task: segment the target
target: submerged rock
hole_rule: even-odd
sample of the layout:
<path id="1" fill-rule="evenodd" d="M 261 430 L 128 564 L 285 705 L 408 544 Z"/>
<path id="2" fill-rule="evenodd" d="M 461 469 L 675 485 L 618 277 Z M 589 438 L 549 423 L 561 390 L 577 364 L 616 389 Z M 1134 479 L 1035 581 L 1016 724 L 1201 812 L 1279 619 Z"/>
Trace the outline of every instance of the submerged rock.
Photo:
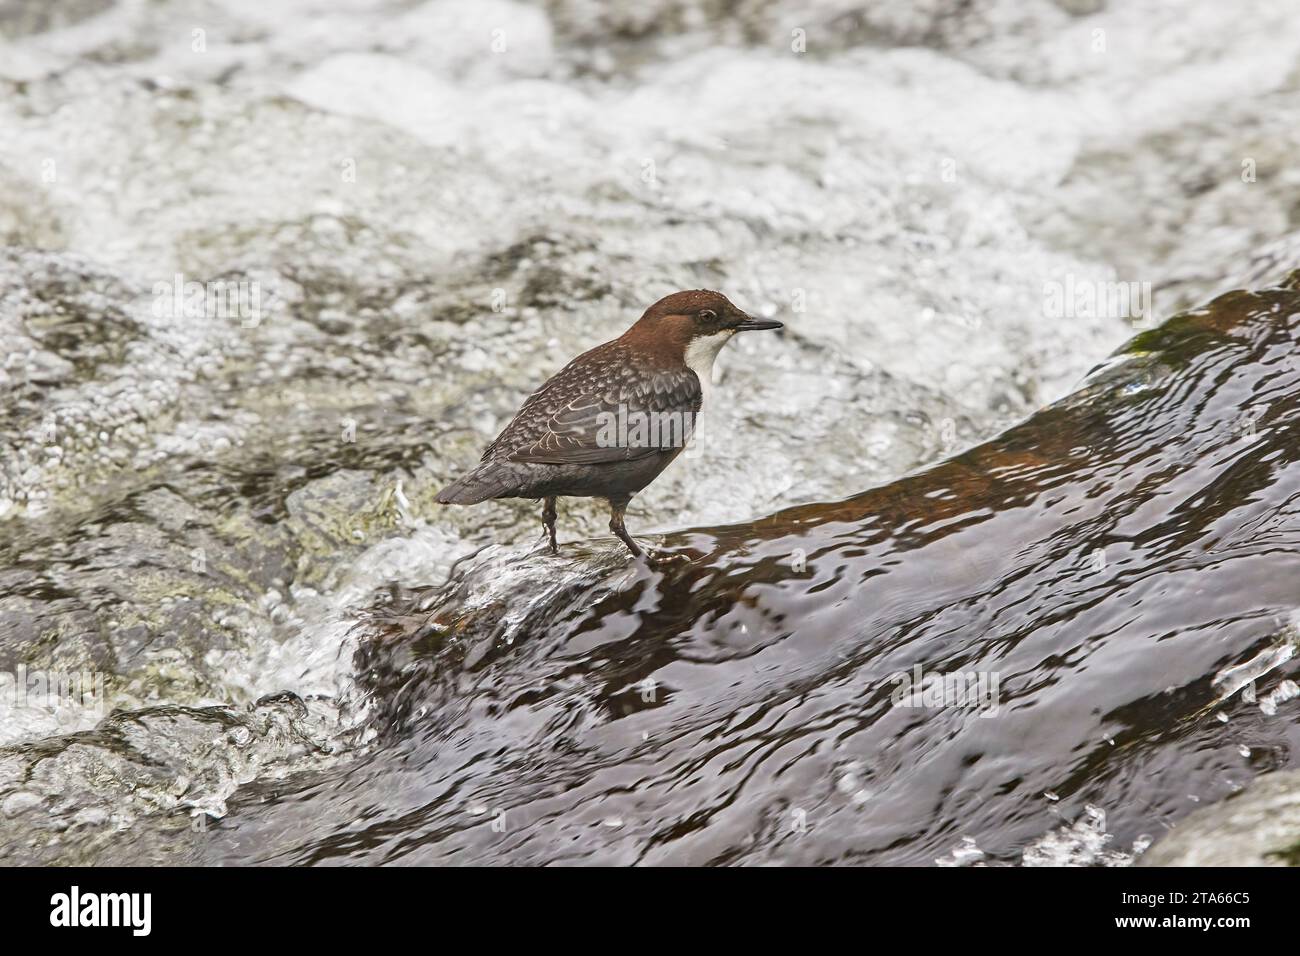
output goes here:
<path id="1" fill-rule="evenodd" d="M 1136 338 L 1074 394 L 987 443 L 920 473 L 842 501 L 791 508 L 757 521 L 666 535 L 657 565 L 631 563 L 613 546 L 570 547 L 560 558 L 495 550 L 465 564 L 444 587 L 398 594 L 365 630 L 357 669 L 376 706 L 374 726 L 386 742 L 347 801 L 314 801 L 340 827 L 353 800 L 384 808 L 352 834 L 364 843 L 404 819 L 404 854 L 421 861 L 663 863 L 931 863 L 970 838 L 984 863 L 1125 858 L 1197 805 L 1229 793 L 1285 755 L 1287 694 L 1271 713 L 1221 675 L 1295 639 L 1295 577 L 1300 571 L 1300 445 L 1300 273 L 1281 289 L 1232 293 Z M 232 824 L 271 842 L 294 806 L 258 809 Z M 1288 676 L 1290 656 L 1272 653 L 1252 672 L 1262 697 Z M 1089 852 L 1068 845 L 1073 831 L 1085 832 Z"/>

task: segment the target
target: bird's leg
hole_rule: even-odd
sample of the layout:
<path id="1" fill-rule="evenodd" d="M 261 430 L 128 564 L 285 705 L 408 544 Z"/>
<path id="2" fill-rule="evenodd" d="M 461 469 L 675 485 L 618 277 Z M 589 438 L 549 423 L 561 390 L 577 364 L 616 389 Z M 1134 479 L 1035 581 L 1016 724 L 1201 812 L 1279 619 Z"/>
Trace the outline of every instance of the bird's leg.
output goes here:
<path id="1" fill-rule="evenodd" d="M 543 524 L 549 537 L 550 550 L 552 554 L 558 554 L 558 548 L 556 538 L 556 525 L 557 513 L 555 495 L 544 498 L 544 505 L 542 515 Z"/>
<path id="2" fill-rule="evenodd" d="M 624 513 L 629 499 L 618 500 L 610 499 L 611 518 L 609 524 L 610 529 L 630 550 L 634 556 L 641 557 L 644 553 L 628 533 L 624 524 Z"/>

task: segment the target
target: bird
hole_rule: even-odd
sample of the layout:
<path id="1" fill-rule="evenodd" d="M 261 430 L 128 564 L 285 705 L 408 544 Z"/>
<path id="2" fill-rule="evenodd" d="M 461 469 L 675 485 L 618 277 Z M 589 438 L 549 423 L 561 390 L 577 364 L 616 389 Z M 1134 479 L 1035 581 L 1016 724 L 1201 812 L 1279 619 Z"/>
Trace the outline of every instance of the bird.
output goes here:
<path id="1" fill-rule="evenodd" d="M 470 505 L 493 499 L 518 498 L 543 501 L 542 520 L 552 555 L 559 552 L 556 535 L 558 497 L 605 498 L 610 510 L 609 529 L 639 559 L 644 552 L 625 528 L 624 513 L 631 498 L 652 482 L 678 455 L 689 440 L 711 385 L 713 363 L 720 349 L 738 332 L 781 329 L 780 321 L 752 318 L 715 290 L 678 291 L 654 302 L 623 335 L 581 354 L 536 390 L 486 449 L 478 465 L 439 492 L 435 499 L 442 504 Z"/>

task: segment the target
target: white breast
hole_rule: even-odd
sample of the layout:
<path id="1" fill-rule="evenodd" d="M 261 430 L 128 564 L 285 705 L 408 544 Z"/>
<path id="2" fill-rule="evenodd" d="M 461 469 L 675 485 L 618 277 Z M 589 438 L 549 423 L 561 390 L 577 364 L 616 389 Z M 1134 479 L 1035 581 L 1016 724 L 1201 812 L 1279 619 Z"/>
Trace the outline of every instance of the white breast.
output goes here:
<path id="1" fill-rule="evenodd" d="M 713 375 L 713 365 L 718 353 L 734 334 L 734 330 L 724 330 L 709 336 L 695 337 L 688 345 L 685 352 L 685 362 L 696 374 L 700 382 L 703 396 L 707 397 L 711 391 Z"/>

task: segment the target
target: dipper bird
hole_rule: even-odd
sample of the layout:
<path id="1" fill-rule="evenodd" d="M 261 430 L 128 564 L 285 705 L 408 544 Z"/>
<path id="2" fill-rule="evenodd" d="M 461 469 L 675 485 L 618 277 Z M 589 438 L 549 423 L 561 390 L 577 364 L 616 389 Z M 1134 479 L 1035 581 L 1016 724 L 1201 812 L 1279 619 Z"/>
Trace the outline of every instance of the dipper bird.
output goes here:
<path id="1" fill-rule="evenodd" d="M 638 558 L 643 553 L 624 527 L 624 512 L 631 497 L 649 484 L 677 456 L 688 441 L 710 385 L 713 362 L 718 352 L 736 332 L 782 328 L 782 322 L 753 319 L 716 291 L 696 290 L 673 293 L 653 304 L 622 336 L 580 355 L 532 394 L 509 424 L 487 448 L 476 468 L 438 493 L 437 501 L 446 504 L 473 504 L 494 498 L 543 499 L 542 518 L 552 553 L 556 553 L 556 498 L 564 496 L 605 498 L 611 508 L 610 529 Z"/>

